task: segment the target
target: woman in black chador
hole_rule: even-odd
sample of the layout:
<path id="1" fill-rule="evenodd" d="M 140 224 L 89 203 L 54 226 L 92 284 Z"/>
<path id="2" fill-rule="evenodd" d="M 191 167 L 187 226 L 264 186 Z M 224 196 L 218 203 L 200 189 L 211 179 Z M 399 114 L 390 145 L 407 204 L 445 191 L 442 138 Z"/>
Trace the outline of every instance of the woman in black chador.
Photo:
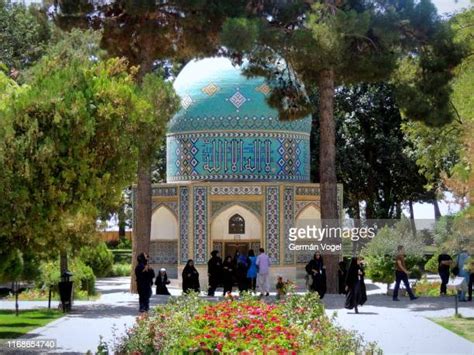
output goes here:
<path id="1" fill-rule="evenodd" d="M 222 283 L 222 261 L 218 254 L 219 254 L 218 250 L 213 250 L 211 253 L 211 257 L 208 262 L 208 271 L 209 281 L 208 296 L 214 296 L 215 291 L 218 286 Z"/>
<path id="2" fill-rule="evenodd" d="M 157 276 L 155 281 L 156 289 L 156 294 L 159 295 L 170 295 L 170 293 L 167 288 L 167 285 L 170 284 L 165 268 L 161 268 Z"/>
<path id="3" fill-rule="evenodd" d="M 346 262 L 344 261 L 340 261 L 338 265 L 338 290 L 339 294 L 346 294 L 346 290 L 345 290 L 347 274 L 346 266 Z"/>
<path id="4" fill-rule="evenodd" d="M 316 252 L 313 258 L 306 266 L 306 272 L 313 278 L 313 282 L 311 286 L 311 291 L 314 291 L 318 293 L 321 299 L 323 298 L 326 292 L 326 269 L 324 265 L 323 259 L 320 253 Z"/>
<path id="5" fill-rule="evenodd" d="M 234 270 L 234 263 L 231 256 L 226 256 L 224 263 L 223 261 L 222 276 L 223 288 L 224 288 L 223 292 L 224 296 L 225 296 L 227 292 L 232 292 L 232 289 L 234 277 L 235 268 Z"/>
<path id="6" fill-rule="evenodd" d="M 186 264 L 183 270 L 182 275 L 182 284 L 183 292 L 186 293 L 189 291 L 201 292 L 200 291 L 199 274 L 195 267 L 194 268 L 194 263 L 192 259 L 189 259 Z"/>
<path id="7" fill-rule="evenodd" d="M 362 306 L 367 300 L 366 289 L 364 279 L 364 272 L 361 258 L 353 257 L 347 274 L 346 285 L 346 290 L 347 292 L 345 304 L 345 308 L 350 309 L 355 309 L 355 313 L 359 313 L 358 310 L 358 306 Z"/>

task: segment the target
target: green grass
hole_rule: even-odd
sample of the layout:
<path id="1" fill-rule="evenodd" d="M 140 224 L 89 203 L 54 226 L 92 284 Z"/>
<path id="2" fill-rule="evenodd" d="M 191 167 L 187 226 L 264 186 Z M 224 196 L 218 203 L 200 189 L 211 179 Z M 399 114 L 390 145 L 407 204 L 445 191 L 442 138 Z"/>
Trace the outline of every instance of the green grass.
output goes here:
<path id="1" fill-rule="evenodd" d="M 20 311 L 19 316 L 15 316 L 15 311 L 7 310 L 0 310 L 0 339 L 10 339 L 19 337 L 36 328 L 43 326 L 52 321 L 62 316 L 64 314 L 56 310 L 39 309 L 41 310 L 30 310 Z"/>
<path id="2" fill-rule="evenodd" d="M 448 318 L 432 318 L 431 320 L 445 328 L 459 335 L 472 342 L 474 342 L 474 317 L 466 317 L 468 318 L 460 317 L 450 317 Z"/>

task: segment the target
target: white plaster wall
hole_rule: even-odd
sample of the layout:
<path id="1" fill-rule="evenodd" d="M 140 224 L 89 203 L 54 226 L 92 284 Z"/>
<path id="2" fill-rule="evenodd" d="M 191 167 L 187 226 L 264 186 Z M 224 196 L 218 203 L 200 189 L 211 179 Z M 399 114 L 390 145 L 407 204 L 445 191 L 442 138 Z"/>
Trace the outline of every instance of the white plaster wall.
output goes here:
<path id="1" fill-rule="evenodd" d="M 262 233 L 262 226 L 258 217 L 247 209 L 239 205 L 234 205 L 219 213 L 213 220 L 211 224 L 211 236 L 213 240 L 234 240 L 235 236 L 236 235 L 228 233 L 228 226 L 229 220 L 233 215 L 238 214 L 244 218 L 245 222 L 245 234 L 239 234 L 241 240 L 258 239 L 260 240 Z"/>
<path id="2" fill-rule="evenodd" d="M 174 215 L 167 207 L 162 206 L 156 209 L 152 215 L 151 232 L 151 240 L 178 240 L 178 223 L 176 218 Z"/>
<path id="3" fill-rule="evenodd" d="M 311 204 L 307 206 L 298 214 L 296 221 L 296 227 L 299 228 L 304 228 L 307 226 L 311 225 L 315 225 L 319 227 L 321 226 L 321 220 L 320 222 L 321 217 L 319 209 L 315 206 L 315 205 Z"/>

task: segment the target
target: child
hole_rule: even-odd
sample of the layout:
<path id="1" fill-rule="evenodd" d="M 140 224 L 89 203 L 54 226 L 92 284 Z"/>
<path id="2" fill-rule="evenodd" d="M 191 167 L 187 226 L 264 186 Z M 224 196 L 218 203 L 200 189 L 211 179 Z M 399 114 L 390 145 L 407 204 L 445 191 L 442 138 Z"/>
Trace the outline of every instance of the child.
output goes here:
<path id="1" fill-rule="evenodd" d="M 161 268 L 155 282 L 156 288 L 156 294 L 159 295 L 170 295 L 170 293 L 168 290 L 166 285 L 170 284 L 165 268 Z"/>
<path id="2" fill-rule="evenodd" d="M 277 280 L 276 289 L 277 293 L 276 298 L 279 299 L 280 299 L 286 295 L 286 284 L 283 280 L 282 276 L 278 276 Z"/>

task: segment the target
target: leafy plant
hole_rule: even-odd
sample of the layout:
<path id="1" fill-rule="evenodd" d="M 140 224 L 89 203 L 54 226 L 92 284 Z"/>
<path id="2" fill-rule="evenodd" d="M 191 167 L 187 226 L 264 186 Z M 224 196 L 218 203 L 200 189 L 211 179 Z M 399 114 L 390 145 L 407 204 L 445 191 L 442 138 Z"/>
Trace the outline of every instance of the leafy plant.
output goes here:
<path id="1" fill-rule="evenodd" d="M 79 255 L 86 265 L 90 266 L 94 272 L 95 276 L 99 277 L 103 277 L 109 274 L 112 269 L 114 258 L 112 253 L 107 247 L 106 242 L 101 242 L 94 246 L 88 246 L 81 248 Z"/>

